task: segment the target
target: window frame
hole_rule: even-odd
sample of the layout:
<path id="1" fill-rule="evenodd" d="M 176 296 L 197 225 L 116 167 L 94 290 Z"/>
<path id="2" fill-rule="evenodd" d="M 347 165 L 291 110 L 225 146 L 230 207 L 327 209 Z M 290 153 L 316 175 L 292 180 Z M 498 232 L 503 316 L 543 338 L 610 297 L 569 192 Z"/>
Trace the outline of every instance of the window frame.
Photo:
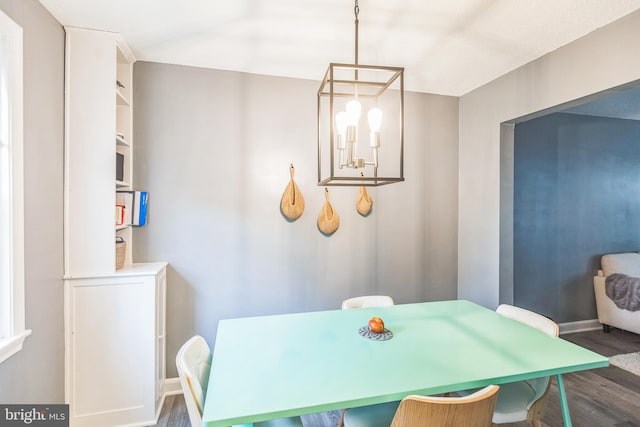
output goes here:
<path id="1" fill-rule="evenodd" d="M 0 240 L 0 265 L 6 267 L 0 273 L 0 363 L 22 349 L 25 338 L 31 334 L 31 330 L 25 329 L 25 293 L 24 248 L 24 188 L 23 165 L 23 32 L 21 27 L 0 10 L 0 43 L 7 49 L 2 49 L 5 53 L 0 59 L 0 151 L 0 161 L 3 166 L 0 170 L 0 231 L 3 236 Z"/>

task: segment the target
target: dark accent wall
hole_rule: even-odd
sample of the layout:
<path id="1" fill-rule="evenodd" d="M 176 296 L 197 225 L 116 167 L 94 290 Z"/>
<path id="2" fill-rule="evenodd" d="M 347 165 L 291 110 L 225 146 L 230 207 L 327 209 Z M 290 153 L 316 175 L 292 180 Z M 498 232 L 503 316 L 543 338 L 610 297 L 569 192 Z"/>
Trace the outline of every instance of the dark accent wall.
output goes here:
<path id="1" fill-rule="evenodd" d="M 597 317 L 594 298 L 592 277 L 599 268 L 601 255 L 614 252 L 640 251 L 640 121 L 557 113 L 516 125 L 514 149 L 514 303 L 544 314 L 559 322 L 567 322 L 593 319 Z"/>

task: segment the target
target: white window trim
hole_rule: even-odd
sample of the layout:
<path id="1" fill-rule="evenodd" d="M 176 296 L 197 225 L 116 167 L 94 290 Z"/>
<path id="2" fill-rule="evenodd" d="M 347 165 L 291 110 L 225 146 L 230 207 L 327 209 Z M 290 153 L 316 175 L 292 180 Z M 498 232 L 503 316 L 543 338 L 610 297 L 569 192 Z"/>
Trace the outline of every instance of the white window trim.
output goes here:
<path id="1" fill-rule="evenodd" d="M 10 165 L 8 191 L 9 207 L 6 211 L 9 223 L 8 232 L 9 236 L 8 243 L 9 252 L 6 256 L 9 272 L 0 280 L 8 282 L 8 289 L 2 290 L 8 298 L 5 305 L 0 312 L 3 317 L 0 324 L 3 330 L 0 330 L 0 363 L 21 350 L 26 337 L 31 334 L 31 330 L 25 329 L 24 256 L 24 200 L 23 177 L 23 37 L 22 28 L 0 10 L 0 35 L 8 38 L 8 54 L 9 59 L 8 78 L 8 108 L 9 116 L 8 123 L 9 137 L 8 141 Z"/>

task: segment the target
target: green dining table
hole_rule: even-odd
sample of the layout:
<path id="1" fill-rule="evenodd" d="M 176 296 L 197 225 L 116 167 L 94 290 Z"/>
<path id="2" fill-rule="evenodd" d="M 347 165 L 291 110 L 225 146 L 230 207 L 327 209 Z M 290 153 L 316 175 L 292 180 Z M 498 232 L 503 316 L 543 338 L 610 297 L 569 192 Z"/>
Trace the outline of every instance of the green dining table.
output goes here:
<path id="1" fill-rule="evenodd" d="M 430 395 L 546 376 L 556 375 L 565 426 L 572 426 L 562 374 L 608 366 L 607 358 L 562 339 L 556 338 L 469 301 L 450 301 L 403 304 L 387 307 L 324 311 L 228 319 L 219 321 L 203 413 L 203 425 L 208 427 L 233 425 L 400 400 L 409 394 Z M 358 333 L 373 316 L 381 317 L 391 334 L 384 334 L 385 340 L 371 339 Z"/>

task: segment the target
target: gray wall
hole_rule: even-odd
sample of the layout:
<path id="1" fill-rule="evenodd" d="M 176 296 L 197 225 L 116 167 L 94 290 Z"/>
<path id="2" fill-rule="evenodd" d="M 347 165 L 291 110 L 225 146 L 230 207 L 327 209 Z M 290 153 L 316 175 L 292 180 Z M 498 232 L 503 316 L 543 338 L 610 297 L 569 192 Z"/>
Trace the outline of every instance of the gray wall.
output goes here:
<path id="1" fill-rule="evenodd" d="M 167 360 L 174 360 L 178 347 L 195 332 L 203 335 L 213 345 L 219 318 L 338 308 L 342 300 L 351 296 L 382 293 L 392 295 L 398 303 L 456 298 L 456 256 L 458 98 L 409 93 L 406 98 L 406 125 L 405 182 L 369 190 L 374 200 L 373 214 L 363 219 L 355 210 L 357 188 L 330 188 L 331 201 L 341 217 L 340 229 L 331 237 L 322 236 L 315 226 L 324 198 L 324 189 L 316 185 L 316 93 L 319 82 L 270 77 L 161 64 L 138 62 L 134 68 L 134 187 L 149 190 L 149 225 L 134 231 L 134 262 L 168 260 L 168 333 Z M 306 200 L 306 210 L 299 220 L 289 224 L 279 212 L 279 202 L 289 178 L 289 163 L 296 164 L 296 180 Z M 168 363 L 168 376 L 177 375 L 173 363 Z"/>
<path id="2" fill-rule="evenodd" d="M 25 233 L 26 327 L 34 331 L 26 340 L 22 351 L 0 364 L 0 403 L 64 403 L 64 376 L 63 291 L 62 281 L 63 269 L 63 133 L 64 73 L 64 31 L 60 24 L 35 0 L 0 0 L 0 8 L 23 28 L 24 57 L 24 139 Z"/>
<path id="3" fill-rule="evenodd" d="M 322 190 L 315 186 L 315 82 L 281 79 L 146 63 L 135 64 L 136 186 L 151 191 L 149 226 L 135 231 L 134 260 L 169 260 L 168 360 L 172 360 L 180 343 L 193 333 L 201 333 L 213 342 L 217 320 L 223 317 L 337 307 L 344 297 L 368 293 L 390 293 L 400 302 L 456 298 L 456 264 L 458 257 L 459 295 L 494 307 L 498 303 L 499 261 L 500 123 L 640 78 L 636 41 L 640 36 L 640 13 L 635 13 L 460 98 L 460 170 L 458 178 L 458 102 L 455 98 L 408 94 L 406 182 L 373 190 L 374 214 L 362 219 L 354 212 L 355 189 L 332 189 L 332 201 L 342 217 L 342 226 L 332 238 L 321 237 L 314 224 L 322 202 Z M 63 272 L 62 234 L 64 30 L 36 0 L 0 0 L 0 8 L 24 28 L 25 219 L 27 327 L 33 330 L 22 351 L 0 365 L 0 402 L 62 402 L 64 357 L 62 278 Z M 307 199 L 307 211 L 296 223 L 286 223 L 278 211 L 278 202 L 288 179 L 287 166 L 292 161 L 296 164 L 298 181 Z M 169 362 L 168 374 L 175 377 L 175 368 Z"/>
<path id="4" fill-rule="evenodd" d="M 600 264 L 601 254 L 640 250 L 640 134 L 640 121 L 616 119 L 558 113 L 517 124 L 515 128 L 514 161 L 513 265 L 514 301 L 516 305 L 535 310 L 561 322 L 597 318 L 592 279 Z"/>
<path id="5" fill-rule="evenodd" d="M 498 305 L 501 294 L 507 294 L 500 286 L 501 257 L 508 258 L 500 246 L 500 233 L 513 227 L 508 224 L 501 225 L 501 204 L 509 201 L 499 192 L 510 188 L 508 167 L 501 170 L 501 125 L 534 113 L 640 79 L 640 57 L 636 41 L 640 38 L 640 12 L 635 12 L 580 39 L 552 52 L 465 95 L 460 98 L 459 156 L 458 297 L 471 300 L 492 308 Z"/>

